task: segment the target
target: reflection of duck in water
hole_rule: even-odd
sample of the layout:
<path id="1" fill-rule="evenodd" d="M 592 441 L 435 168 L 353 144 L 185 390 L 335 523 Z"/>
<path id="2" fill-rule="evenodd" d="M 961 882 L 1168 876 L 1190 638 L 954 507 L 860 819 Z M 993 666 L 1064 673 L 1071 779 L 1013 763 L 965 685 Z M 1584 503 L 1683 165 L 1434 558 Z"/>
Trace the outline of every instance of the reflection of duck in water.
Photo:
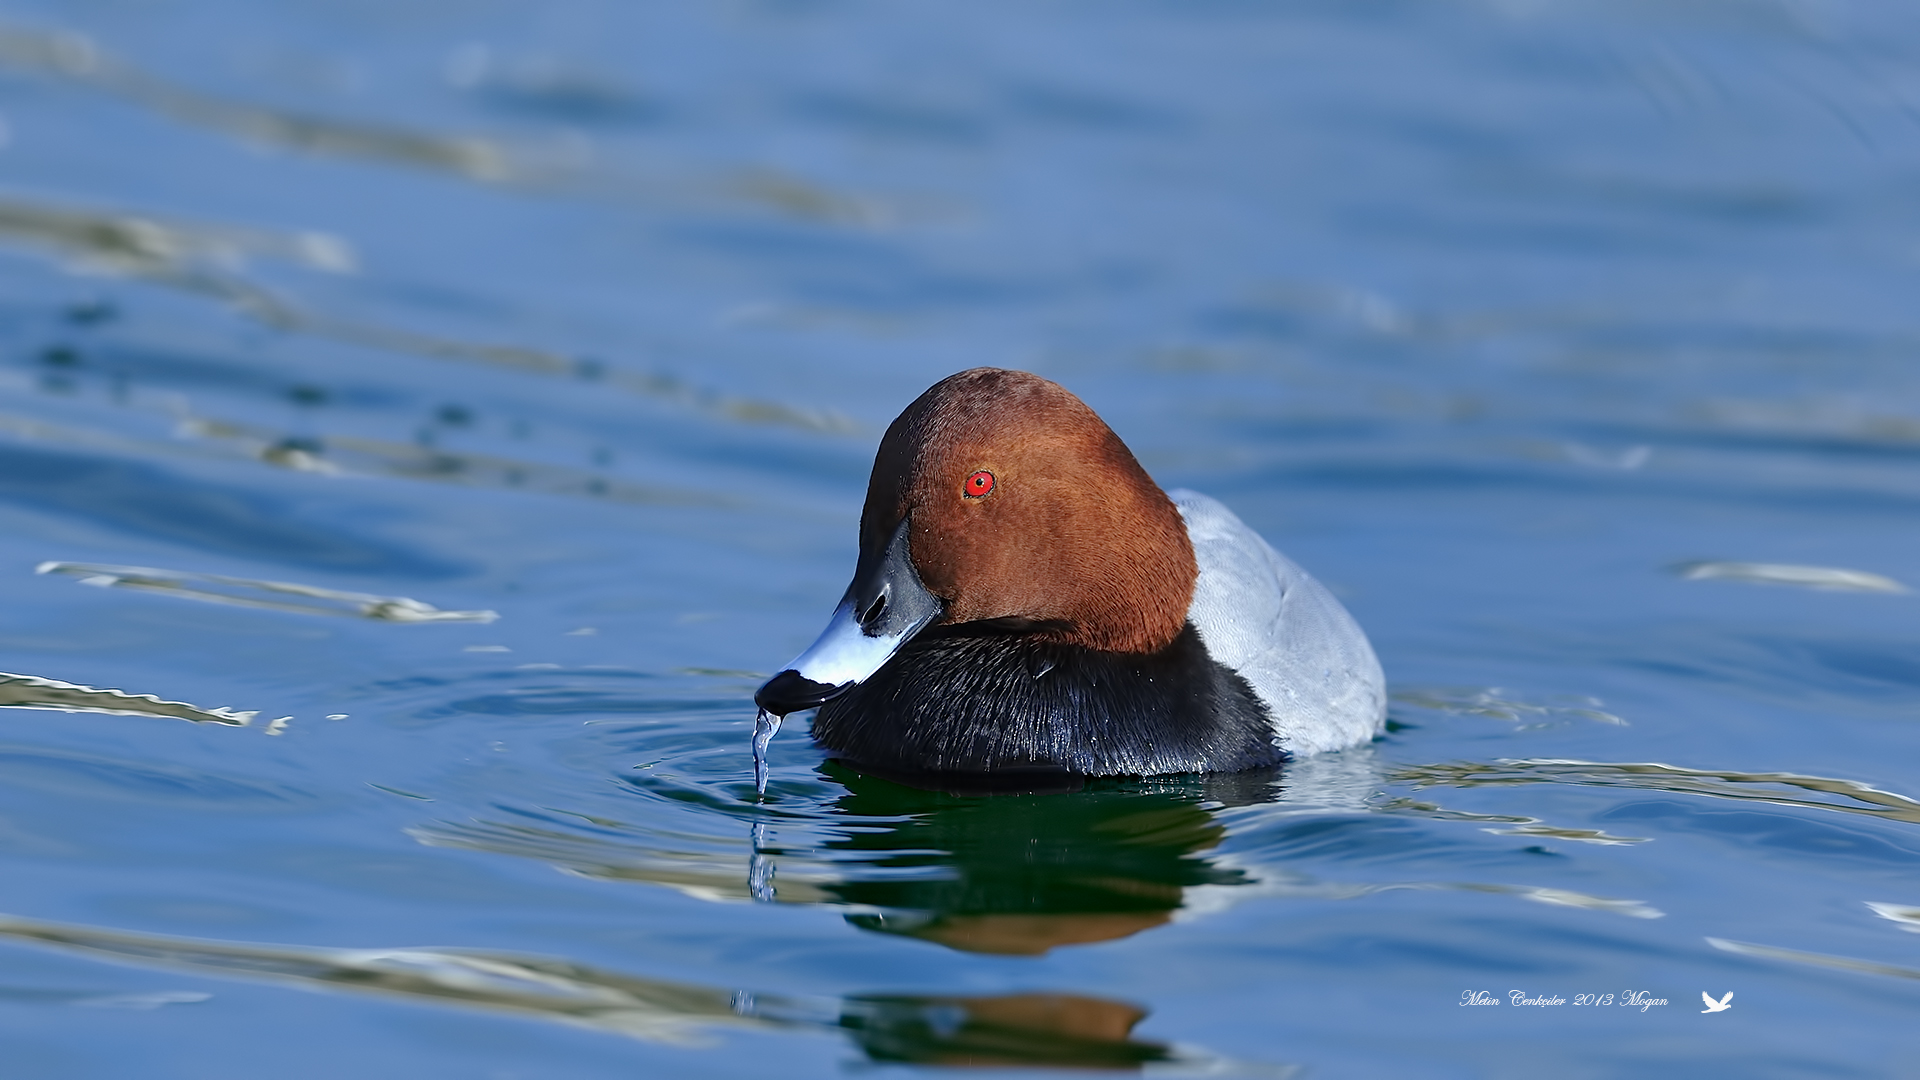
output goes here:
<path id="1" fill-rule="evenodd" d="M 1253 882 L 1245 872 L 1204 858 L 1227 834 L 1208 804 L 1266 802 L 1276 797 L 1273 770 L 1182 780 L 1099 779 L 1074 792 L 984 795 L 918 790 L 829 763 L 828 774 L 849 788 L 836 807 L 852 815 L 891 822 L 887 827 L 852 830 L 826 845 L 884 873 L 860 873 L 825 888 L 841 902 L 876 910 L 848 916 L 851 923 L 867 929 L 911 936 L 968 951 L 1036 955 L 1055 947 L 1121 938 L 1168 922 L 1191 886 L 1238 886 Z"/>
<path id="2" fill-rule="evenodd" d="M 1282 769 L 1158 778 L 1058 778 L 1054 787 L 1017 789 L 999 777 L 1000 793 L 911 787 L 831 761 L 821 765 L 808 797 L 794 798 L 793 785 L 773 803 L 707 802 L 725 833 L 648 827 L 568 811 L 522 808 L 509 815 L 423 822 L 407 831 L 421 843 L 539 860 L 587 878 L 663 885 L 707 900 L 746 900 L 840 908 L 854 926 L 980 952 L 1035 955 L 1056 947 L 1118 939 L 1166 923 L 1182 908 L 1205 910 L 1276 889 L 1323 888 L 1252 849 L 1221 854 L 1230 827 L 1222 809 L 1237 807 L 1235 831 L 1259 822 L 1269 810 L 1288 814 L 1309 808 L 1363 813 L 1384 780 L 1371 747 L 1290 762 Z M 700 806 L 699 796 L 656 772 L 623 777 L 623 782 L 686 805 Z"/>
<path id="3" fill-rule="evenodd" d="M 860 555 L 853 580 L 820 639 L 755 693 L 763 712 L 776 716 L 817 707 L 813 738 L 843 759 L 894 772 L 985 773 L 1048 771 L 1089 776 L 1145 776 L 1252 769 L 1368 741 L 1381 731 L 1386 704 L 1380 667 L 1361 629 L 1323 586 L 1275 551 L 1220 503 L 1192 492 L 1164 493 L 1095 413 L 1063 387 L 1027 373 L 981 368 L 950 376 L 923 394 L 888 428 L 878 452 L 860 525 Z"/>
<path id="4" fill-rule="evenodd" d="M 1137 1069 L 1149 1063 L 1177 1061 L 1182 1055 L 1164 1044 L 1132 1038 L 1131 1031 L 1147 1015 L 1145 1011 L 1124 1003 L 1081 995 L 1019 994 L 998 996 L 938 998 L 894 996 L 847 999 L 839 1022 L 874 1060 L 943 1065 Z"/>

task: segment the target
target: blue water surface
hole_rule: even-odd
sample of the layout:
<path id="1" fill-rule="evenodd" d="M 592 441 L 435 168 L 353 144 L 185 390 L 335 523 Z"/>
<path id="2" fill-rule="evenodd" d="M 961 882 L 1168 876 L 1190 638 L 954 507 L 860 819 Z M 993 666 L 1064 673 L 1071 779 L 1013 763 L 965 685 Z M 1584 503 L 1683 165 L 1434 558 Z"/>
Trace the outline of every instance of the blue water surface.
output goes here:
<path id="1" fill-rule="evenodd" d="M 1920 1075 L 1920 623 L 1920 12 L 1865 0 L 881 3 L 870 0 L 729 0 L 713 4 L 15 1 L 0 13 L 0 730 L 0 1039 L 10 1077 L 813 1076 L 984 1066 L 1246 1076 Z M 879 432 L 927 384 L 979 363 L 1041 372 L 1095 406 L 1162 482 L 1215 495 L 1340 594 L 1375 642 L 1394 698 L 1384 739 L 1267 774 L 1097 782 L 1080 791 L 984 797 L 906 789 L 825 760 L 796 718 L 774 742 L 768 797 L 753 793 L 751 690 L 812 639 L 851 574 L 857 514 Z"/>

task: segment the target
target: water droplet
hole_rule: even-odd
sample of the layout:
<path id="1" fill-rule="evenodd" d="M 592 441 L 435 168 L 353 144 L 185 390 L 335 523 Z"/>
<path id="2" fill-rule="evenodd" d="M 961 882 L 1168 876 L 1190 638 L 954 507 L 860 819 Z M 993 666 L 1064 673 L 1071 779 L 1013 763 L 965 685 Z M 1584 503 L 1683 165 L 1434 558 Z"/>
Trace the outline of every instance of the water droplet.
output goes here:
<path id="1" fill-rule="evenodd" d="M 769 777 L 769 772 L 766 755 L 768 745 L 780 727 L 783 717 L 779 715 L 770 714 L 763 709 L 757 713 L 752 746 L 757 791 L 761 796 L 765 793 Z"/>

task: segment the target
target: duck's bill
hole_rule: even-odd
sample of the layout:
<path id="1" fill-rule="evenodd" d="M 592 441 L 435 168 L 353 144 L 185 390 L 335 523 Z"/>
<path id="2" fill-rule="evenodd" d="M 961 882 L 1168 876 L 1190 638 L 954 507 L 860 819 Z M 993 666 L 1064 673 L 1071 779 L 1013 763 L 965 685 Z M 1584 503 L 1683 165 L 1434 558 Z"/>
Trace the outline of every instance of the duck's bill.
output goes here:
<path id="1" fill-rule="evenodd" d="M 906 643 L 943 613 L 943 602 L 924 588 L 912 563 L 909 547 L 909 521 L 904 518 L 881 553 L 864 552 L 854 579 L 822 634 L 812 645 L 755 692 L 755 702 L 762 710 L 779 715 L 823 705 L 871 676 Z"/>

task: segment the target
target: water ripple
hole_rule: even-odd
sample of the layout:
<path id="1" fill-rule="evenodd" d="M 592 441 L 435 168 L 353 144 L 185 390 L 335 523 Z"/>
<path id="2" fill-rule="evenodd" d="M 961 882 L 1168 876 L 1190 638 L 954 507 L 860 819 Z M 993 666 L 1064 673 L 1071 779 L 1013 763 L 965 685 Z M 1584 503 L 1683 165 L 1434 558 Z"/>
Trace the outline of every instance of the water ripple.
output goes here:
<path id="1" fill-rule="evenodd" d="M 1038 992 L 994 996 L 784 995 L 617 973 L 561 958 L 458 948 L 422 947 L 348 949 L 215 941 L 139 933 L 0 915 L 0 938 L 128 963 L 516 1015 L 648 1041 L 698 1045 L 715 1028 L 812 1031 L 844 1034 L 877 1062 L 1126 1069 L 1152 1064 L 1156 1074 L 1287 1076 L 1292 1068 L 1223 1059 L 1207 1052 L 1134 1038 L 1130 1032 L 1148 1013 L 1130 1004 L 1086 995 Z"/>
<path id="2" fill-rule="evenodd" d="M 1539 837 L 1605 845 L 1622 845 L 1648 842 L 1651 838 L 1643 837 L 1614 836 L 1603 831 L 1550 825 L 1537 818 L 1527 816 L 1486 814 L 1446 809 L 1435 804 L 1406 798 L 1395 798 L 1380 802 L 1372 807 L 1377 813 L 1404 814 L 1435 820 L 1485 822 L 1511 826 L 1504 828 L 1487 828 L 1482 830 L 1491 834 Z"/>
<path id="3" fill-rule="evenodd" d="M 1716 949 L 1736 954 L 1850 971 L 1909 979 L 1920 979 L 1920 968 L 1916 968 L 1840 956 L 1802 951 L 1767 945 L 1742 942 L 1708 936 L 1705 940 Z"/>
<path id="4" fill-rule="evenodd" d="M 664 401 L 701 414 L 746 424 L 786 426 L 832 434 L 849 434 L 860 429 L 840 413 L 721 392 L 693 385 L 671 374 L 628 370 L 550 349 L 518 344 L 465 340 L 311 310 L 253 282 L 237 272 L 249 256 L 273 257 L 333 273 L 353 269 L 355 256 L 345 242 L 322 232 L 285 233 L 230 225 L 166 221 L 147 215 L 56 206 L 0 197 L 0 240 L 49 253 L 71 266 L 96 272 L 131 277 L 219 302 L 266 326 L 360 347 L 608 386 L 629 394 Z"/>
<path id="5" fill-rule="evenodd" d="M 491 623 L 500 617 L 492 610 L 448 610 L 406 597 L 360 593 L 292 583 L 149 568 L 48 561 L 36 567 L 37 574 L 55 574 L 76 577 L 81 584 L 105 588 L 122 588 L 206 602 L 307 614 L 350 616 L 395 623 Z"/>
<path id="6" fill-rule="evenodd" d="M 1481 687 L 1398 687 L 1389 695 L 1394 704 L 1449 713 L 1488 717 L 1518 724 L 1523 728 L 1540 727 L 1567 717 L 1589 720 L 1626 727 L 1627 721 L 1614 714 L 1600 710 L 1601 700 L 1590 697 L 1567 697 L 1539 702 L 1526 701 L 1499 687 Z"/>
<path id="7" fill-rule="evenodd" d="M 144 215 L 66 208 L 12 198 L 0 198 L 0 237 L 55 252 L 82 269 L 132 276 L 160 278 L 183 277 L 196 268 L 239 265 L 250 256 L 276 258 L 318 270 L 340 273 L 354 269 L 357 261 L 351 248 L 340 238 L 321 232 L 284 233 L 229 225 L 167 221 Z"/>
<path id="8" fill-rule="evenodd" d="M 1904 594 L 1910 591 L 1901 583 L 1883 575 L 1857 570 L 1817 566 L 1727 561 L 1700 561 L 1681 564 L 1673 569 L 1684 580 L 1725 580 L 1756 584 L 1796 586 L 1822 590 Z"/>
<path id="9" fill-rule="evenodd" d="M 237 711 L 227 707 L 204 709 L 187 703 L 164 700 L 152 695 L 131 694 L 115 689 L 100 689 L 72 683 L 33 676 L 0 672 L 0 708 L 15 708 L 173 718 L 241 727 L 248 726 L 259 711 Z"/>
<path id="10" fill-rule="evenodd" d="M 1827 810 L 1920 824 L 1920 801 L 1854 781 L 1780 772 L 1762 773 L 1691 769 L 1659 763 L 1613 763 L 1549 759 L 1504 759 L 1487 763 L 1470 762 L 1408 766 L 1393 771 L 1388 778 L 1420 788 L 1438 785 L 1468 787 L 1553 783 L 1659 791 Z M 1816 799 L 1780 791 L 1776 787 L 1835 796 L 1834 800 Z"/>
<path id="11" fill-rule="evenodd" d="M 292 112 L 209 94 L 152 74 L 111 55 L 90 38 L 78 32 L 0 25 L 0 66 L 66 80 L 113 95 L 176 120 L 254 144 L 319 156 L 375 162 L 522 190 L 556 190 L 628 201 L 637 197 L 702 202 L 718 194 L 807 221 L 872 228 L 890 225 L 902 215 L 897 207 L 874 198 L 844 194 L 771 167 L 740 170 L 727 177 L 685 178 L 679 184 L 633 174 L 612 174 L 597 161 L 597 144 L 569 128 L 538 140 L 435 131 L 384 123 Z M 606 90 L 559 83 L 549 76 L 542 87 L 520 78 L 513 98 L 550 105 L 564 97 L 576 112 L 584 91 L 606 98 Z"/>
<path id="12" fill-rule="evenodd" d="M 471 180 L 500 183 L 540 178 L 576 165 L 578 155 L 511 144 L 491 138 L 417 131 L 394 126 L 299 115 L 216 97 L 157 77 L 110 55 L 81 33 L 0 26 L 0 65 L 72 80 L 132 101 L 182 121 L 217 130 L 248 141 L 323 155 L 364 159 L 455 174 Z"/>
<path id="13" fill-rule="evenodd" d="M 53 434 L 56 440 L 111 449 L 112 455 L 67 453 L 0 442 L 0 501 L 20 504 L 39 511 L 95 523 L 124 535 L 276 563 L 407 576 L 413 579 L 447 577 L 457 569 L 437 556 L 346 532 L 338 524 L 314 522 L 279 498 L 227 485 L 189 478 L 147 463 L 145 454 L 116 452 L 128 449 L 118 440 L 92 440 L 85 434 L 33 423 L 17 429 L 0 416 L 0 432 L 19 430 L 31 437 Z"/>
<path id="14" fill-rule="evenodd" d="M 408 443 L 350 435 L 290 436 L 256 426 L 192 416 L 179 422 L 179 433 L 237 447 L 249 457 L 280 468 L 329 475 L 376 475 L 423 482 L 593 498 L 638 505 L 726 506 L 726 499 L 703 491 L 614 481 L 596 472 L 516 458 L 454 451 Z"/>
<path id="15" fill-rule="evenodd" d="M 0 773 L 6 776 L 9 787 L 29 786 L 78 795 L 90 804 L 105 801 L 134 802 L 150 807 L 157 805 L 197 806 L 225 810 L 244 803 L 252 813 L 273 806 L 289 806 L 307 801 L 306 793 L 279 784 L 221 775 L 184 767 L 118 759 L 105 756 L 22 745 L 0 745 Z"/>

